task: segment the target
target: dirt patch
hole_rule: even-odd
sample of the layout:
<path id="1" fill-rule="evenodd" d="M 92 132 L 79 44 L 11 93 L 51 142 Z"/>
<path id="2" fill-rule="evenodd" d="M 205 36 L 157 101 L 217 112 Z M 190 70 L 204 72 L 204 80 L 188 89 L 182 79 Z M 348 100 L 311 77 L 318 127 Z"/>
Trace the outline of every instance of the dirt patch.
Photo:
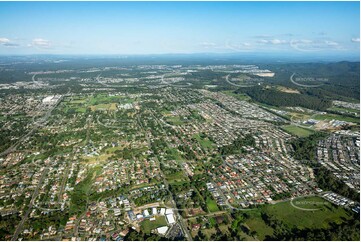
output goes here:
<path id="1" fill-rule="evenodd" d="M 279 91 L 287 93 L 300 94 L 300 92 L 298 90 L 284 87 L 280 86 L 276 88 L 279 90 Z"/>

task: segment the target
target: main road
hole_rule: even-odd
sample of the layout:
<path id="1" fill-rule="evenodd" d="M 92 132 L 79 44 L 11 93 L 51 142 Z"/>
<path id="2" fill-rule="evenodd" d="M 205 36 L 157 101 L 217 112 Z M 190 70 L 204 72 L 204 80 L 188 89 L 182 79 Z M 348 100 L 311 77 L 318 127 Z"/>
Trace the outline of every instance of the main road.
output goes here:
<path id="1" fill-rule="evenodd" d="M 69 92 L 63 96 L 59 98 L 59 99 L 56 104 L 47 111 L 43 117 L 33 123 L 34 127 L 27 133 L 21 137 L 20 137 L 18 141 L 10 147 L 8 148 L 4 151 L 0 153 L 0 157 L 8 154 L 17 150 L 17 147 L 28 137 L 36 130 L 39 128 L 40 128 L 45 125 L 46 122 L 50 116 L 52 111 L 55 109 L 62 100 L 64 96 L 70 93 L 70 89 Z"/>
<path id="2" fill-rule="evenodd" d="M 23 228 L 24 224 L 27 220 L 29 215 L 33 208 L 36 197 L 38 196 L 39 190 L 45 177 L 48 172 L 48 167 L 47 167 L 43 170 L 40 180 L 39 178 L 39 182 L 33 193 L 32 198 L 28 206 L 28 208 L 24 215 L 23 216 L 21 221 L 17 227 L 14 234 L 12 238 L 12 241 L 16 241 L 19 235 Z"/>
<path id="3" fill-rule="evenodd" d="M 192 241 L 192 239 L 191 235 L 186 226 L 182 217 L 178 212 L 178 210 L 175 202 L 172 195 L 170 194 L 172 194 L 169 189 L 169 184 L 166 178 L 161 169 L 160 170 L 160 174 L 163 178 L 164 186 L 165 184 L 166 189 L 170 195 L 171 198 L 170 201 L 172 205 L 174 213 L 177 219 L 185 237 L 188 241 Z M 140 118 L 138 115 L 138 122 L 141 128 L 142 128 L 146 135 L 147 141 L 150 148 L 151 143 L 150 139 L 140 120 Z M 160 163 L 156 156 L 155 159 L 158 164 L 159 167 L 160 165 Z"/>

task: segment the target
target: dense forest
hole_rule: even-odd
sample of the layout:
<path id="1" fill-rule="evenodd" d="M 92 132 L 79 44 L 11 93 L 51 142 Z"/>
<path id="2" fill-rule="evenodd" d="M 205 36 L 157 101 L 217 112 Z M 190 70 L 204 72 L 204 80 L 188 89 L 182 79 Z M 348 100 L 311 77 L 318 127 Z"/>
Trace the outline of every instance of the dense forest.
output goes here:
<path id="1" fill-rule="evenodd" d="M 302 92 L 306 91 L 310 95 L 315 95 L 315 92 L 318 92 L 318 97 L 333 99 L 342 99 L 346 101 L 347 99 L 351 98 L 359 100 L 360 94 L 360 62 L 353 62 L 341 61 L 343 62 L 321 63 L 309 63 L 265 64 L 260 64 L 260 67 L 272 70 L 277 74 L 273 77 L 266 80 L 272 84 L 276 84 L 298 89 Z M 294 72 L 301 76 L 305 77 L 322 78 L 327 80 L 323 85 L 317 88 L 311 88 L 305 89 L 297 86 L 290 82 L 290 77 Z"/>
<path id="2" fill-rule="evenodd" d="M 327 134 L 322 132 L 318 132 L 306 137 L 300 138 L 292 140 L 291 142 L 291 146 L 292 146 L 294 150 L 293 154 L 294 158 L 298 160 L 308 162 L 306 161 L 315 162 L 316 148 L 319 140 L 320 140 L 327 137 Z M 308 164 L 312 165 L 311 163 Z"/>
<path id="3" fill-rule="evenodd" d="M 312 95 L 308 94 L 307 92 L 298 94 L 296 93 L 288 93 L 279 91 L 274 88 L 266 88 L 259 86 L 253 86 L 255 87 L 242 88 L 235 91 L 235 93 L 245 93 L 251 97 L 255 101 L 278 107 L 283 106 L 299 106 L 315 110 L 325 110 L 331 106 L 332 102 L 323 98 L 318 97 L 312 94 Z"/>

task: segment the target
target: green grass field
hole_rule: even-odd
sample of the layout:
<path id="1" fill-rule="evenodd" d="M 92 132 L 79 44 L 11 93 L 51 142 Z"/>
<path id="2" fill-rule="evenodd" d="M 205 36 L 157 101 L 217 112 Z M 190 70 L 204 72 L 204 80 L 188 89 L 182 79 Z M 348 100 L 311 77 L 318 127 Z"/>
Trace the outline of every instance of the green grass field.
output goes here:
<path id="1" fill-rule="evenodd" d="M 266 205 L 258 209 L 247 212 L 249 218 L 245 221 L 245 225 L 247 225 L 251 231 L 256 231 L 258 240 L 263 240 L 268 235 L 273 235 L 273 228 L 267 225 L 261 217 L 261 213 L 263 212 L 275 219 L 282 222 L 291 228 L 297 227 L 300 229 L 310 228 L 314 229 L 321 228 L 328 228 L 331 222 L 341 223 L 345 219 L 350 219 L 351 217 L 350 212 L 341 207 L 337 207 L 320 197 L 308 197 L 306 198 L 298 198 L 293 200 L 293 204 L 299 207 L 309 209 L 320 209 L 316 211 L 307 211 L 296 208 L 291 205 L 290 201 L 283 202 L 272 205 Z"/>
<path id="2" fill-rule="evenodd" d="M 184 171 L 178 171 L 180 172 L 173 173 L 169 175 L 166 176 L 166 179 L 170 182 L 176 182 L 187 181 L 188 179 L 183 172 Z"/>
<path id="3" fill-rule="evenodd" d="M 78 99 L 75 98 L 68 103 L 73 104 L 82 104 L 86 103 L 86 98 Z"/>
<path id="4" fill-rule="evenodd" d="M 206 203 L 208 208 L 210 212 L 215 212 L 219 211 L 219 209 L 217 205 L 216 201 L 208 197 L 207 196 Z"/>
<path id="5" fill-rule="evenodd" d="M 94 177 L 101 172 L 101 167 L 98 166 L 93 168 L 88 171 L 86 177 L 74 187 L 74 189 L 71 193 L 70 213 L 71 214 L 80 214 L 85 211 L 87 204 L 87 202 L 93 181 Z"/>
<path id="6" fill-rule="evenodd" d="M 178 149 L 174 148 L 168 148 L 166 151 L 166 158 L 170 160 L 177 160 L 175 161 L 183 160 L 180 153 L 179 153 Z"/>
<path id="7" fill-rule="evenodd" d="M 249 219 L 247 219 L 245 224 L 248 226 L 251 231 L 256 231 L 257 233 L 257 238 L 260 240 L 264 240 L 267 235 L 270 235 L 270 237 L 273 233 L 273 228 L 267 225 L 260 216 L 253 216 Z"/>
<path id="8" fill-rule="evenodd" d="M 213 146 L 213 142 L 211 141 L 207 138 L 202 139 L 199 134 L 195 134 L 194 136 L 193 134 L 193 138 L 195 138 L 203 148 L 208 149 L 212 148 Z"/>
<path id="9" fill-rule="evenodd" d="M 167 226 L 166 218 L 164 216 L 160 216 L 155 218 L 157 219 L 153 221 L 151 221 L 148 219 L 147 219 L 142 222 L 141 223 L 141 230 L 148 234 L 152 231 L 151 230 L 164 226 Z"/>
<path id="10" fill-rule="evenodd" d="M 318 114 L 314 116 L 314 119 L 319 120 L 338 120 L 343 121 L 356 123 L 360 123 L 360 122 L 359 118 L 356 118 L 345 116 L 333 114 Z"/>
<path id="11" fill-rule="evenodd" d="M 282 126 L 282 130 L 283 129 L 288 132 L 299 137 L 306 137 L 312 134 L 314 132 L 310 130 L 309 130 L 293 125 L 284 125 L 286 126 Z"/>
<path id="12" fill-rule="evenodd" d="M 330 203 L 323 199 L 319 197 L 310 197 L 306 198 L 302 198 L 296 199 L 292 202 L 298 207 L 309 208 L 315 208 L 320 210 L 314 211 L 306 211 L 298 209 L 292 206 L 289 201 L 276 204 L 277 205 L 266 206 L 265 209 L 266 212 L 271 215 L 282 221 L 291 227 L 306 228 L 327 228 L 330 222 L 341 223 L 344 219 L 348 219 L 351 217 L 346 210 L 340 207 L 336 207 Z"/>
<path id="13" fill-rule="evenodd" d="M 342 107 L 338 107 L 334 106 L 335 107 L 332 107 L 326 110 L 328 110 L 342 112 L 356 113 L 360 113 L 360 110 L 347 108 Z"/>
<path id="14" fill-rule="evenodd" d="M 173 125 L 181 125 L 185 123 L 186 122 L 183 122 L 179 116 L 170 116 L 172 117 L 167 117 L 166 120 Z"/>

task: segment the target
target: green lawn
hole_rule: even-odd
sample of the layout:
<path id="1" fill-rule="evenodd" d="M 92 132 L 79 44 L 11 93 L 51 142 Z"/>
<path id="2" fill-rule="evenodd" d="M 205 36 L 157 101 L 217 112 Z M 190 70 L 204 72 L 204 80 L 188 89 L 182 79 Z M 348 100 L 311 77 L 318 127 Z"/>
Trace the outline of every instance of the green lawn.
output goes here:
<path id="1" fill-rule="evenodd" d="M 193 137 L 194 138 L 198 141 L 203 148 L 208 149 L 209 149 L 213 147 L 213 142 L 211 141 L 207 138 L 201 138 L 199 134 L 194 134 Z"/>
<path id="2" fill-rule="evenodd" d="M 92 96 L 89 101 L 90 106 L 91 105 L 104 104 L 112 102 L 117 102 L 120 98 L 121 97 L 114 96 L 110 96 L 102 94 L 97 94 L 99 95 Z"/>
<path id="3" fill-rule="evenodd" d="M 308 197 L 306 198 L 298 198 L 293 200 L 293 204 L 298 207 L 310 209 L 320 209 L 316 211 L 306 211 L 293 207 L 289 201 L 279 203 L 272 205 L 266 205 L 258 209 L 250 211 L 247 211 L 249 218 L 246 219 L 244 223 L 252 231 L 256 231 L 258 240 L 264 240 L 265 236 L 273 234 L 273 228 L 267 225 L 261 217 L 262 211 L 272 218 L 285 224 L 291 228 L 296 227 L 300 229 L 310 228 L 314 229 L 321 228 L 328 228 L 331 222 L 341 223 L 345 219 L 350 219 L 352 212 L 348 211 L 341 207 L 337 207 L 320 197 Z"/>
<path id="4" fill-rule="evenodd" d="M 170 116 L 172 117 L 167 117 L 166 120 L 170 123 L 174 125 L 181 125 L 185 123 L 186 122 L 183 122 L 179 116 Z"/>
<path id="5" fill-rule="evenodd" d="M 170 182 L 177 182 L 184 181 L 188 180 L 186 176 L 185 176 L 183 171 L 179 171 L 179 172 L 174 173 L 167 175 L 166 174 L 166 179 Z"/>
<path id="6" fill-rule="evenodd" d="M 85 98 L 81 99 L 74 99 L 69 102 L 71 104 L 83 104 L 87 101 L 86 100 Z"/>
<path id="7" fill-rule="evenodd" d="M 174 148 L 167 148 L 166 153 L 166 158 L 169 160 L 177 160 L 175 161 L 183 160 L 180 153 L 179 153 L 178 149 Z"/>
<path id="8" fill-rule="evenodd" d="M 314 119 L 319 120 L 338 120 L 343 121 L 356 123 L 360 123 L 360 122 L 359 118 L 356 118 L 345 116 L 333 114 L 318 114 L 314 116 Z"/>
<path id="9" fill-rule="evenodd" d="M 237 98 L 239 100 L 248 100 L 252 99 L 247 95 L 242 93 L 237 94 L 235 93 L 231 90 L 229 91 L 221 91 L 224 93 L 230 96 Z"/>
<path id="10" fill-rule="evenodd" d="M 208 208 L 210 212 L 215 212 L 219 211 L 219 209 L 217 205 L 216 201 L 208 197 L 207 196 L 206 203 Z"/>
<path id="11" fill-rule="evenodd" d="M 86 112 L 86 108 L 84 107 L 79 107 L 81 108 L 77 108 L 76 111 L 76 112 L 85 113 Z"/>
<path id="12" fill-rule="evenodd" d="M 333 106 L 335 107 L 332 107 L 326 110 L 328 110 L 342 112 L 356 113 L 360 113 L 360 110 L 348 108 L 340 107 Z"/>
<path id="13" fill-rule="evenodd" d="M 89 195 L 91 191 L 91 187 L 93 183 L 93 178 L 95 174 L 99 172 L 100 167 L 96 167 L 87 172 L 87 176 L 80 182 L 76 185 L 75 185 L 74 189 L 70 194 L 71 198 L 70 207 L 70 214 L 80 214 L 86 210 L 87 202 Z"/>
<path id="14" fill-rule="evenodd" d="M 144 220 L 140 225 L 141 225 L 141 231 L 142 231 L 149 234 L 151 231 L 152 230 L 163 226 L 167 226 L 166 218 L 164 216 L 160 216 L 155 218 L 157 219 L 153 221 L 151 221 L 148 219 Z"/>
<path id="15" fill-rule="evenodd" d="M 271 205 L 264 207 L 264 210 L 270 215 L 282 221 L 292 227 L 296 226 L 300 228 L 327 228 L 329 223 L 333 222 L 340 223 L 345 219 L 349 219 L 351 217 L 346 210 L 341 207 L 337 207 L 333 205 L 325 200 L 319 197 L 309 197 L 307 198 L 302 198 L 296 199 L 292 202 L 298 207 L 309 208 L 315 208 L 320 210 L 314 211 L 306 211 L 298 209 L 293 207 L 289 201 L 284 202 Z"/>
<path id="16" fill-rule="evenodd" d="M 257 233 L 257 238 L 260 240 L 264 240 L 267 235 L 270 235 L 270 237 L 273 233 L 273 228 L 267 225 L 260 216 L 252 216 L 251 218 L 247 219 L 245 223 L 249 228 L 252 231 L 256 231 Z"/>
<path id="17" fill-rule="evenodd" d="M 312 134 L 313 132 L 313 131 L 306 129 L 293 125 L 285 125 L 281 128 L 288 132 L 299 137 L 306 137 Z"/>

